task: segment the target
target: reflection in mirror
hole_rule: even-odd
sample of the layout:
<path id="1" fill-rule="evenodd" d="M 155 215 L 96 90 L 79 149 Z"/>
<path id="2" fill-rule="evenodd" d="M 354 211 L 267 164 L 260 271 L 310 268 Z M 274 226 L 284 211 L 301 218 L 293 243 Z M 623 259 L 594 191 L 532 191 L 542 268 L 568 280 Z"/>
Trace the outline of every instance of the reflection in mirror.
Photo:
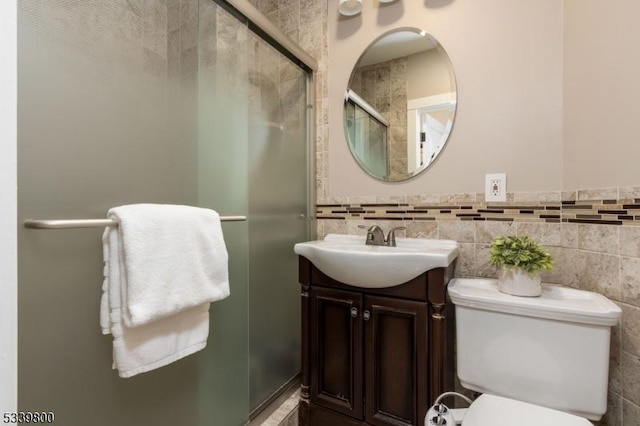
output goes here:
<path id="1" fill-rule="evenodd" d="M 408 179 L 422 172 L 432 163 L 442 150 L 452 129 L 456 109 L 457 95 L 455 79 L 452 66 L 446 53 L 434 37 L 419 29 L 405 28 L 388 32 L 376 40 L 367 48 L 358 61 L 351 75 L 345 97 L 345 129 L 349 147 L 354 157 L 363 169 L 372 176 L 387 181 L 400 181 Z"/>

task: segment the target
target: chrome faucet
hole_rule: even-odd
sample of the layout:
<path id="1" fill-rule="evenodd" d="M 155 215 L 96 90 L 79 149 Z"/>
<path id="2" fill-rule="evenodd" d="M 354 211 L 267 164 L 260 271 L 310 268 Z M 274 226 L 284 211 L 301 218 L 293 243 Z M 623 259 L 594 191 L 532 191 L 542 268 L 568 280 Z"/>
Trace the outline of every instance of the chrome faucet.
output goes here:
<path id="1" fill-rule="evenodd" d="M 375 245 L 382 246 L 386 245 L 386 242 L 383 231 L 378 225 L 374 225 L 370 227 L 363 225 L 358 225 L 359 228 L 363 229 L 367 229 L 366 245 Z"/>
<path id="2" fill-rule="evenodd" d="M 385 238 L 383 230 L 377 225 L 374 225 L 370 227 L 363 225 L 358 225 L 359 228 L 367 230 L 366 245 L 370 245 L 387 246 L 395 247 L 396 245 L 395 231 L 407 229 L 404 227 L 395 227 L 391 229 L 388 233 L 387 237 Z"/>
<path id="3" fill-rule="evenodd" d="M 390 230 L 389 231 L 386 239 L 385 242 L 387 246 L 396 247 L 395 231 L 400 230 L 404 230 L 407 228 L 403 226 L 398 226 L 400 227 L 395 227 Z"/>

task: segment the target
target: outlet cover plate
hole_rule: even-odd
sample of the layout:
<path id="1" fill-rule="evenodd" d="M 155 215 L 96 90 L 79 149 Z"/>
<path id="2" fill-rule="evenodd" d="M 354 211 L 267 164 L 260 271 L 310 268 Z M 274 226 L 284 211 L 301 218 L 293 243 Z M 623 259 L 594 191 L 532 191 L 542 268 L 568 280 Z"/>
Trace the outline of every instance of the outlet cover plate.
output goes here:
<path id="1" fill-rule="evenodd" d="M 485 201 L 506 201 L 506 173 L 498 173 L 494 174 L 486 174 L 485 181 Z"/>

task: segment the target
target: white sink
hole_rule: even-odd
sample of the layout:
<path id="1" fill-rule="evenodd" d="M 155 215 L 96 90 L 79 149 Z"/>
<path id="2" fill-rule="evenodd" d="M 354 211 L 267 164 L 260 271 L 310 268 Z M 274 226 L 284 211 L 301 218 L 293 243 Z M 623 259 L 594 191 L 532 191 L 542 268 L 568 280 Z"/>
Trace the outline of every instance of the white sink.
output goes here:
<path id="1" fill-rule="evenodd" d="M 322 240 L 299 243 L 294 246 L 295 253 L 308 259 L 321 271 L 328 276 L 343 283 L 358 287 L 373 288 L 389 287 L 402 284 L 433 268 L 449 266 L 458 256 L 458 246 L 456 241 L 412 238 L 396 238 L 396 247 L 365 245 L 365 236 L 337 234 L 329 234 Z"/>

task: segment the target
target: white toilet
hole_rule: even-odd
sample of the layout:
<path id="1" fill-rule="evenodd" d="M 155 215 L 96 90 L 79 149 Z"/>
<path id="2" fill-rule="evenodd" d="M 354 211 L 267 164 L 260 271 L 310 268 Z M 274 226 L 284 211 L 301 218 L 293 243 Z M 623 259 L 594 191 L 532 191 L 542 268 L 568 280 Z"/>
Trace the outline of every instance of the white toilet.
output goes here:
<path id="1" fill-rule="evenodd" d="M 600 294 L 544 283 L 541 297 L 517 297 L 498 292 L 496 280 L 486 279 L 452 279 L 447 289 L 456 310 L 457 356 L 457 373 L 463 387 L 483 394 L 473 402 L 464 415 L 462 426 L 581 426 L 592 425 L 587 419 L 599 420 L 606 411 L 611 327 L 617 324 L 622 312 L 618 306 Z"/>

